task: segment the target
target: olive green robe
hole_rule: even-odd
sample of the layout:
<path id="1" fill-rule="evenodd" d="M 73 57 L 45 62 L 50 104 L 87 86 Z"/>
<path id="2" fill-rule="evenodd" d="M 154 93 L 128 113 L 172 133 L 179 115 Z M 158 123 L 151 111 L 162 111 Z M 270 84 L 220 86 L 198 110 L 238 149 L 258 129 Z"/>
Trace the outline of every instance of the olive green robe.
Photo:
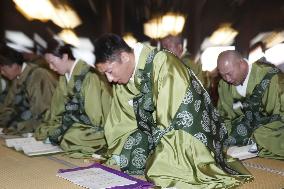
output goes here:
<path id="1" fill-rule="evenodd" d="M 112 93 L 110 85 L 106 82 L 102 76 L 91 70 L 90 69 L 83 80 L 81 92 L 83 99 L 86 114 L 89 118 L 92 124 L 103 128 L 110 108 L 111 99 Z M 65 105 L 69 99 L 69 97 L 74 95 L 74 77 L 80 74 L 82 69 L 90 66 L 80 60 L 76 65 L 73 71 L 70 81 L 68 83 L 65 76 L 60 76 L 59 84 L 52 99 L 50 110 L 45 115 L 44 120 L 38 129 L 36 130 L 35 135 L 38 140 L 43 140 L 47 138 L 51 132 L 62 125 L 62 117 L 65 111 Z M 103 148 L 106 144 L 103 130 L 97 133 L 92 126 L 77 122 L 72 125 L 65 133 L 60 143 L 61 148 L 65 151 L 69 153 L 71 157 L 78 158 L 91 155 L 95 152 Z"/>
<path id="2" fill-rule="evenodd" d="M 8 89 L 8 81 L 1 77 L 1 74 L 0 77 L 0 106 L 3 104 L 4 100 L 7 95 Z"/>
<path id="3" fill-rule="evenodd" d="M 243 174 L 242 176 L 232 176 L 223 171 L 216 163 L 213 156 L 208 148 L 199 140 L 190 134 L 182 130 L 172 130 L 163 136 L 153 152 L 147 160 L 145 174 L 146 178 L 158 186 L 166 187 L 189 188 L 227 188 L 236 186 L 242 183 L 242 177 L 247 178 L 251 177 L 247 170 L 237 161 L 231 160 L 230 164 L 234 164 L 233 167 Z M 162 129 L 168 128 L 178 109 L 185 95 L 186 91 L 191 79 L 186 67 L 182 66 L 179 60 L 168 53 L 160 52 L 155 57 L 153 63 L 153 78 L 152 85 L 154 109 L 153 116 L 157 126 Z M 146 59 L 152 48 L 148 46 L 144 45 L 135 71 L 134 80 L 130 80 L 127 85 L 115 85 L 113 88 L 114 95 L 110 113 L 105 126 L 105 133 L 108 146 L 108 152 L 111 157 L 107 163 L 114 164 L 119 162 L 119 157 L 127 139 L 131 134 L 137 130 L 137 123 L 133 108 L 133 98 L 140 94 L 140 90 L 141 80 L 138 69 L 144 69 Z"/>
<path id="4" fill-rule="evenodd" d="M 207 74 L 207 72 L 202 71 L 202 66 L 201 62 L 193 62 L 195 61 L 191 58 L 189 53 L 187 52 L 182 55 L 181 59 L 184 64 L 192 70 L 201 82 L 205 88 L 205 89 L 209 89 L 210 83 Z"/>
<path id="5" fill-rule="evenodd" d="M 43 115 L 50 105 L 52 96 L 54 91 L 57 84 L 57 81 L 49 71 L 36 65 L 27 63 L 25 68 L 19 77 L 13 80 L 8 90 L 8 93 L 3 104 L 0 109 L 0 126 L 8 129 L 7 131 L 14 134 L 28 132 L 33 132 L 36 126 L 38 126 L 41 121 Z M 25 112 L 21 112 L 21 108 L 23 108 L 23 106 L 28 107 L 29 110 Z M 25 98 L 25 102 L 21 101 Z"/>
<path id="6" fill-rule="evenodd" d="M 284 159 L 284 120 L 282 121 L 274 121 L 264 125 L 262 125 L 253 132 L 252 138 L 254 138 L 260 149 L 259 156 L 264 157 L 279 159 Z M 244 115 L 244 114 L 240 107 L 234 109 L 233 104 L 237 102 L 242 100 L 243 97 L 238 93 L 235 86 L 230 85 L 223 80 L 221 80 L 219 84 L 218 91 L 219 95 L 218 108 L 221 114 L 224 118 L 229 132 L 232 128 L 232 120 Z M 284 73 L 279 73 L 273 76 L 269 86 L 266 90 L 262 98 L 263 111 L 267 116 L 275 114 L 278 114 L 283 117 L 284 113 Z M 256 85 L 260 83 L 262 79 L 271 68 L 269 64 L 257 63 L 253 63 L 247 86 L 246 92 L 246 96 L 250 96 L 252 92 Z"/>

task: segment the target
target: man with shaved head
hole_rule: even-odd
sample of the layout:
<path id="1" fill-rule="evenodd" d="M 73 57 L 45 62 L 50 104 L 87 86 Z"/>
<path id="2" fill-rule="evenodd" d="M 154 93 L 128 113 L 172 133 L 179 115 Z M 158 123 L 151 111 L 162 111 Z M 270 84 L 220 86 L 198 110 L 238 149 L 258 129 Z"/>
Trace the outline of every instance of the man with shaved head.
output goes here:
<path id="1" fill-rule="evenodd" d="M 189 52 L 186 51 L 183 46 L 183 39 L 181 36 L 177 36 L 169 35 L 161 39 L 161 44 L 162 48 L 164 48 L 170 51 L 174 54 L 179 58 L 181 59 L 183 64 L 184 64 L 188 67 L 195 73 L 199 80 L 204 84 L 204 79 L 202 73 L 203 75 L 202 69 L 202 65 L 199 63 L 195 63 L 192 57 L 191 58 Z"/>
<path id="2" fill-rule="evenodd" d="M 284 138 L 284 74 L 277 68 L 271 64 L 258 62 L 250 64 L 236 51 L 232 50 L 222 52 L 218 57 L 217 68 L 222 78 L 222 79 L 219 83 L 218 91 L 219 95 L 218 108 L 222 116 L 225 120 L 226 125 L 230 133 L 227 143 L 230 145 L 236 145 L 241 146 L 256 142 L 259 150 L 259 156 L 264 157 L 278 159 L 284 159 L 284 148 L 283 144 Z"/>

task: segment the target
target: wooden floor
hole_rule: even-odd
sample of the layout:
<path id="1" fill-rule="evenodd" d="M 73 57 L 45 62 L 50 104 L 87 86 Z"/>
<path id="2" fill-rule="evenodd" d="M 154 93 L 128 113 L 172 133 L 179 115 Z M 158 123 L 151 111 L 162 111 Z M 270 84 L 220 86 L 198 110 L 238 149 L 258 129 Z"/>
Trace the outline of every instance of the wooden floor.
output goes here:
<path id="1" fill-rule="evenodd" d="M 82 160 L 72 159 L 62 155 L 56 154 L 58 155 L 35 157 L 29 157 L 12 149 L 5 147 L 2 139 L 0 142 L 0 188 L 3 189 L 79 189 L 80 187 L 75 185 L 56 176 L 58 169 L 73 168 L 77 166 L 87 166 L 93 163 L 88 160 Z M 255 178 L 253 182 L 245 184 L 238 188 L 243 189 L 284 189 L 284 161 L 280 161 L 258 158 L 254 158 L 249 160 L 244 161 L 245 166 L 248 168 Z"/>

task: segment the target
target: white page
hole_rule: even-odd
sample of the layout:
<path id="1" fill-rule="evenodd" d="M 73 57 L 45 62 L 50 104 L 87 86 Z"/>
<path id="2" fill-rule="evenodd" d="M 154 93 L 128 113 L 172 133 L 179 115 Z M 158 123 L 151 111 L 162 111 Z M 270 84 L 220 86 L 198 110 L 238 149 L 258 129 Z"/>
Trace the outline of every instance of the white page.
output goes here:
<path id="1" fill-rule="evenodd" d="M 125 186 L 133 184 L 137 183 L 136 182 L 120 176 L 107 171 L 100 168 L 89 168 L 87 169 L 80 170 L 76 171 L 72 171 L 63 173 L 58 173 L 57 176 L 61 177 L 80 186 L 85 187 L 91 189 L 100 189 L 109 188 L 117 186 Z"/>
<path id="2" fill-rule="evenodd" d="M 237 158 L 241 160 L 250 158 L 258 156 L 257 155 L 257 153 L 252 153 L 248 151 L 253 147 L 253 143 L 252 145 L 243 146 L 239 147 L 235 146 L 230 147 L 227 151 L 227 154 L 235 158 Z"/>
<path id="3" fill-rule="evenodd" d="M 22 148 L 22 149 L 26 155 L 32 156 L 34 155 L 38 155 L 54 153 L 62 152 L 62 150 L 59 146 L 55 146 L 51 144 L 46 144 L 41 141 L 42 142 L 37 142 L 23 145 Z"/>
<path id="4" fill-rule="evenodd" d="M 18 138 L 10 139 L 6 139 L 5 142 L 8 147 L 14 147 L 18 145 L 29 144 L 27 143 L 32 143 L 36 142 L 35 138 L 31 137 L 29 138 Z"/>

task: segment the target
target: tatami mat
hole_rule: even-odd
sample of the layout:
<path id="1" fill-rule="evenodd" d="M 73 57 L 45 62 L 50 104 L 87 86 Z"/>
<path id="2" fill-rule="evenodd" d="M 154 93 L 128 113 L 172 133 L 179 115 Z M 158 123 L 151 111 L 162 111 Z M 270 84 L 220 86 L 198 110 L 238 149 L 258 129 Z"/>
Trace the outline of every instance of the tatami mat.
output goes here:
<path id="1" fill-rule="evenodd" d="M 72 168 L 78 166 L 86 166 L 92 163 L 90 160 L 75 159 L 71 159 L 65 156 L 59 154 L 51 156 L 29 157 L 12 149 L 5 147 L 1 141 L 0 152 L 0 189 L 78 189 L 82 188 L 56 176 L 58 169 Z M 248 168 L 255 178 L 253 182 L 245 184 L 238 188 L 243 189 L 284 189 L 284 161 L 274 160 L 259 158 L 255 158 L 244 161 L 245 166 Z"/>

